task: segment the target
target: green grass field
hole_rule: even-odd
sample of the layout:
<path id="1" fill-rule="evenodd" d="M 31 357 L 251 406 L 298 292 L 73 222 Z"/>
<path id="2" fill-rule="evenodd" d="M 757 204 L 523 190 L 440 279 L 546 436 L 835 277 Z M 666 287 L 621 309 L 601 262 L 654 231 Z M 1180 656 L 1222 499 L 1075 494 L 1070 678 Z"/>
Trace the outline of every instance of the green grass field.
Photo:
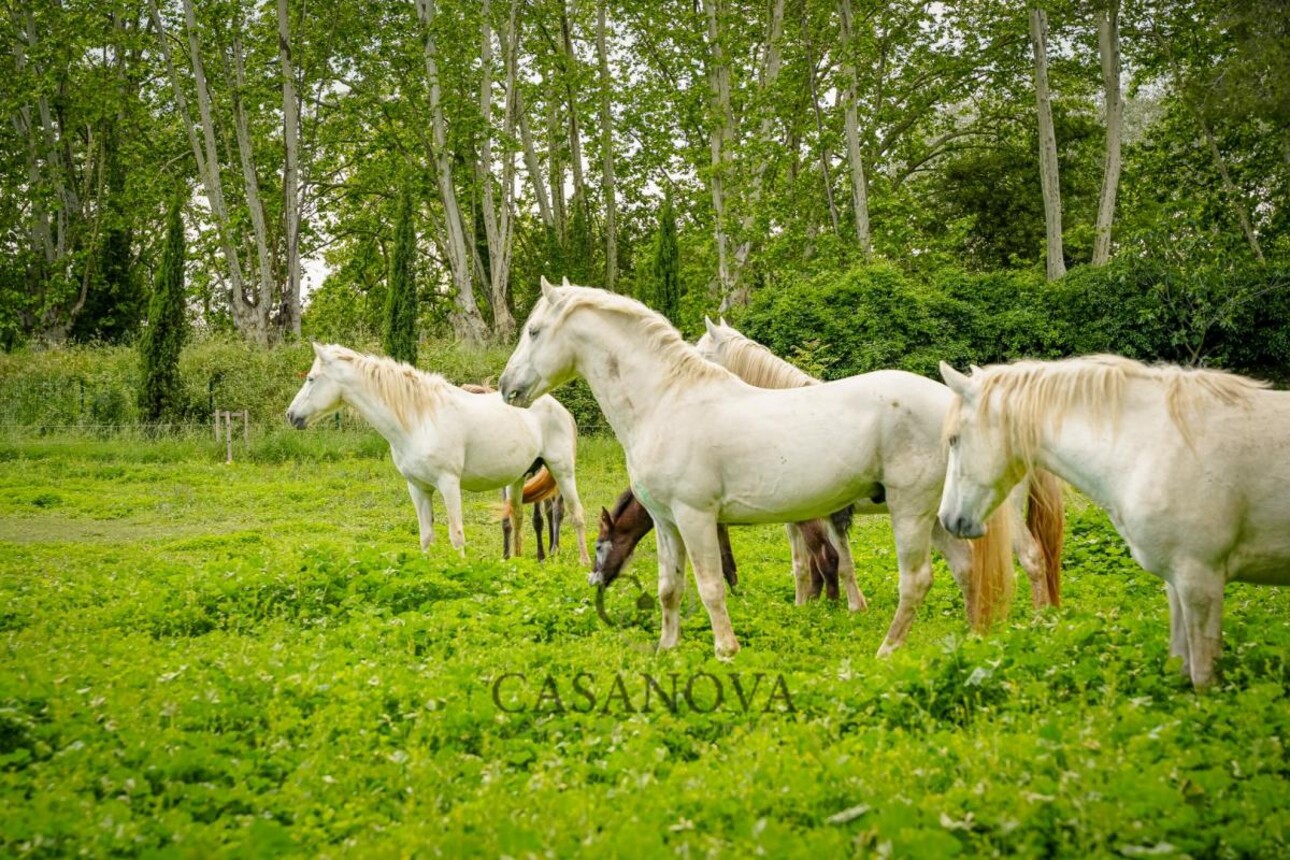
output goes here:
<path id="1" fill-rule="evenodd" d="M 567 528 L 562 556 L 539 566 L 528 533 L 524 560 L 501 562 L 493 496 L 469 498 L 466 559 L 449 548 L 444 527 L 428 555 L 418 551 L 414 510 L 378 439 L 319 431 L 256 440 L 249 458 L 226 467 L 208 440 L 0 440 L 0 852 L 21 856 L 600 856 L 947 856 L 952 854 L 1286 856 L 1288 836 L 1290 593 L 1235 585 L 1228 590 L 1222 684 L 1198 697 L 1167 662 L 1166 602 L 1159 581 L 1137 569 L 1102 514 L 1070 496 L 1064 607 L 1038 615 L 1018 604 L 1008 625 L 987 639 L 967 636 L 960 599 L 943 567 L 903 651 L 884 662 L 873 659 L 896 603 L 895 558 L 886 521 L 861 519 L 852 536 L 870 612 L 852 616 L 840 605 L 794 606 L 783 529 L 755 527 L 734 532 L 742 586 L 729 607 L 743 650 L 731 666 L 713 660 L 710 630 L 690 584 L 680 649 L 656 656 L 658 607 L 635 609 L 632 582 L 617 585 L 606 607 L 621 627 L 600 620 Z M 620 455 L 612 440 L 583 440 L 580 484 L 591 514 L 626 486 Z M 652 537 L 632 567 L 649 592 L 655 583 Z M 682 692 L 673 713 L 642 675 L 669 691 L 674 673 Z"/>

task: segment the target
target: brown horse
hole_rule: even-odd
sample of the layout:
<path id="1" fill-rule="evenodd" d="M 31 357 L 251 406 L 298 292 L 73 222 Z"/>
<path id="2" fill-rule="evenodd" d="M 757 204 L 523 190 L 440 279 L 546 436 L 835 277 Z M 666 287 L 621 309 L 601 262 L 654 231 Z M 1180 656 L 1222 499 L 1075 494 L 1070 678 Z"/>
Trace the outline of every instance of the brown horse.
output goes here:
<path id="1" fill-rule="evenodd" d="M 654 523 L 646 509 L 636 498 L 632 489 L 624 491 L 615 504 L 613 513 L 602 507 L 591 582 L 602 587 L 608 586 L 619 576 L 640 540 L 654 528 Z M 799 524 L 806 549 L 811 580 L 810 597 L 815 598 L 823 591 L 834 601 L 839 598 L 838 553 L 830 540 L 820 520 Z M 737 567 L 730 545 L 727 525 L 719 524 L 718 531 L 723 575 L 731 588 L 737 584 Z M 845 540 L 851 523 L 852 511 L 850 507 L 831 515 L 832 522 L 839 536 Z"/>

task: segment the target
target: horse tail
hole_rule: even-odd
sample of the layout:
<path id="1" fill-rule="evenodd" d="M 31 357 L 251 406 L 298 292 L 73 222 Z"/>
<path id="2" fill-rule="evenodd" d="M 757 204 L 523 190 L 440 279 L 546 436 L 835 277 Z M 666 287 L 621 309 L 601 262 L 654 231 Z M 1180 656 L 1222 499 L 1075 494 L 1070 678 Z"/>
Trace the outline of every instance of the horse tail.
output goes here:
<path id="1" fill-rule="evenodd" d="M 1061 480 L 1051 472 L 1035 469 L 1031 476 L 1026 526 L 1040 549 L 1045 568 L 1045 576 L 1050 604 L 1054 606 L 1060 605 L 1060 598 L 1065 519 Z"/>
<path id="2" fill-rule="evenodd" d="M 976 631 L 985 632 L 997 621 L 1007 616 L 1010 608 L 1014 583 L 1011 530 L 1015 513 L 1011 505 L 1002 505 L 986 524 L 985 536 L 971 542 L 972 561 L 970 577 L 970 593 L 973 598 L 969 607 L 969 621 Z"/>
<path id="3" fill-rule="evenodd" d="M 525 504 L 531 504 L 549 499 L 558 493 L 558 488 L 553 476 L 544 465 L 524 484 L 522 499 Z"/>

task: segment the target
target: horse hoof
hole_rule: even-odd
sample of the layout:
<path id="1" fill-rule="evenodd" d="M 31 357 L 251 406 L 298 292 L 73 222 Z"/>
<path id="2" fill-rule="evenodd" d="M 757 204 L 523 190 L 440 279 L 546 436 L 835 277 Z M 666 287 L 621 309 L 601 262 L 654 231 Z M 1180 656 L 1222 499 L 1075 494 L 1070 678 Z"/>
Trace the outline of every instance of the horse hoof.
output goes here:
<path id="1" fill-rule="evenodd" d="M 890 656 L 896 647 L 887 642 L 884 642 L 877 651 L 876 657 L 879 659 L 884 659 Z"/>
<path id="2" fill-rule="evenodd" d="M 737 642 L 734 642 L 729 645 L 725 646 L 718 644 L 715 649 L 715 654 L 718 660 L 725 662 L 732 661 L 741 648 Z"/>

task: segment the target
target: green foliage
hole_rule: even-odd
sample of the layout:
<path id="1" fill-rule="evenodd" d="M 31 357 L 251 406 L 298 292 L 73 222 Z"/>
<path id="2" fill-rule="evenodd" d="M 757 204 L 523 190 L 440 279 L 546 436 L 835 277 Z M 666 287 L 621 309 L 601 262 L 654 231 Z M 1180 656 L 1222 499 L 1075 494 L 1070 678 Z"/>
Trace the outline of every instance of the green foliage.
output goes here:
<path id="1" fill-rule="evenodd" d="M 1046 283 L 1038 271 L 970 273 L 949 268 L 909 274 L 887 264 L 856 267 L 841 275 L 823 274 L 755 292 L 751 306 L 736 320 L 747 334 L 815 373 L 830 379 L 894 366 L 933 377 L 940 359 L 962 366 L 1025 358 L 1050 358 L 1108 352 L 1145 360 L 1218 366 L 1263 377 L 1284 379 L 1290 348 L 1290 272 L 1278 267 L 1204 267 L 1183 271 L 1151 261 L 1127 258 L 1103 267 L 1077 266 L 1061 281 Z"/>
<path id="2" fill-rule="evenodd" d="M 416 239 L 413 221 L 413 205 L 411 189 L 404 183 L 400 194 L 396 217 L 395 238 L 387 289 L 385 324 L 383 343 L 385 353 L 391 357 L 411 365 L 416 365 L 418 344 L 417 306 L 417 287 L 413 266 L 416 253 Z"/>
<path id="3" fill-rule="evenodd" d="M 764 525 L 731 531 L 742 577 L 729 609 L 745 648 L 731 666 L 711 659 L 711 632 L 693 593 L 684 605 L 680 648 L 656 654 L 657 609 L 635 626 L 609 628 L 598 621 L 571 543 L 544 565 L 534 561 L 530 534 L 524 558 L 502 563 L 493 494 L 467 494 L 465 559 L 441 535 L 423 555 L 404 485 L 381 450 L 338 451 L 329 430 L 286 434 L 302 446 L 283 462 L 224 466 L 212 441 L 0 441 L 0 722 L 0 852 L 17 855 L 405 855 L 436 845 L 447 855 L 660 856 L 1141 856 L 1284 856 L 1290 836 L 1282 739 L 1290 732 L 1285 590 L 1235 584 L 1227 590 L 1222 684 L 1205 696 L 1193 695 L 1168 659 L 1166 603 L 1158 580 L 1138 570 L 1102 513 L 1071 497 L 1063 608 L 1036 614 L 1022 605 L 991 639 L 967 637 L 961 600 L 942 564 L 904 650 L 881 662 L 873 658 L 898 597 L 891 531 L 885 517 L 856 520 L 857 576 L 873 607 L 864 615 L 822 602 L 795 608 L 782 528 Z M 641 673 L 782 674 L 797 711 L 638 712 L 503 712 L 493 703 L 492 682 L 508 671 L 526 674 L 529 705 L 548 673 L 567 691 L 576 672 L 591 673 L 603 700 L 608 679 L 621 672 L 635 707 L 642 705 Z M 592 510 L 626 486 L 620 451 L 610 439 L 585 439 L 580 447 L 579 486 Z M 632 568 L 652 594 L 655 554 L 646 539 Z M 612 613 L 638 596 L 627 581 L 606 596 Z"/>
<path id="4" fill-rule="evenodd" d="M 181 350 L 187 337 L 186 297 L 184 271 L 185 255 L 185 241 L 182 214 L 182 196 L 177 192 L 168 212 L 166 241 L 149 310 L 148 324 L 140 343 L 142 382 L 138 397 L 142 414 L 148 422 L 158 422 L 164 417 L 178 417 L 186 411 L 187 403 L 183 397 L 178 368 Z"/>
<path id="5" fill-rule="evenodd" d="M 680 265 L 676 217 L 671 191 L 668 189 L 658 216 L 658 227 L 653 246 L 653 256 L 650 272 L 652 280 L 646 301 L 676 325 L 680 324 L 682 290 L 680 280 Z"/>

